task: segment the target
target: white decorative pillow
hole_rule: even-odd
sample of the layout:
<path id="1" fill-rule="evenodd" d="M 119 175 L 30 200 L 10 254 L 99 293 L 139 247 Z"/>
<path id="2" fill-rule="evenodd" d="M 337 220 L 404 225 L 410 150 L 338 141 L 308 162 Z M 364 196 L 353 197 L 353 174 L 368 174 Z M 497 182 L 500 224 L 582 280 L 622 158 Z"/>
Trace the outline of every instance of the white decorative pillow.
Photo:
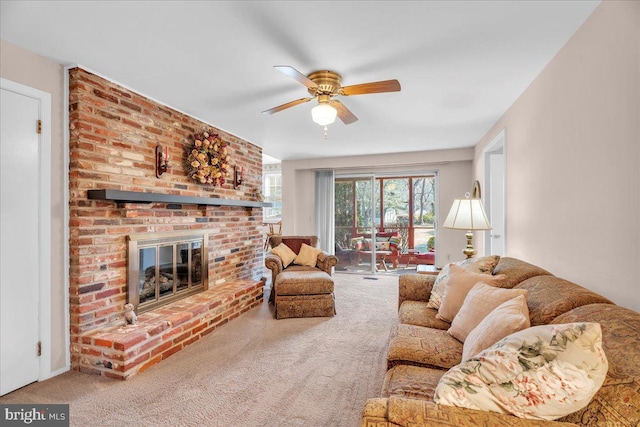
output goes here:
<path id="1" fill-rule="evenodd" d="M 499 261 L 500 257 L 496 255 L 493 255 L 476 259 L 477 258 L 471 258 L 461 261 L 453 263 L 472 272 L 483 273 L 491 275 Z M 435 280 L 427 306 L 430 308 L 439 309 L 444 291 L 444 288 L 450 276 L 450 263 L 441 270 Z"/>
<path id="2" fill-rule="evenodd" d="M 295 258 L 294 263 L 300 265 L 315 267 L 317 263 L 317 257 L 322 251 L 321 249 L 313 247 L 303 243 L 300 250 L 299 254 Z"/>
<path id="3" fill-rule="evenodd" d="M 599 323 L 581 323 L 545 325 L 532 327 L 510 335 L 477 355 L 452 368 L 443 375 L 435 391 L 434 400 L 439 404 L 510 414 L 523 418 L 555 420 L 584 408 L 603 384 L 608 370 L 608 362 L 602 347 L 602 335 Z"/>
<path id="4" fill-rule="evenodd" d="M 284 269 L 293 262 L 297 255 L 284 243 L 280 243 L 280 244 L 271 250 L 271 253 L 276 255 L 281 259 Z"/>
<path id="5" fill-rule="evenodd" d="M 462 360 L 465 360 L 475 355 L 499 341 L 501 339 L 511 334 L 530 327 L 529 313 L 525 295 L 521 295 L 504 302 L 492 311 L 469 333 L 464 342 Z"/>
<path id="6" fill-rule="evenodd" d="M 381 251 L 389 251 L 390 247 L 390 245 L 389 241 L 386 241 L 382 242 L 376 242 L 376 250 Z"/>
<path id="7" fill-rule="evenodd" d="M 460 309 L 451 323 L 451 327 L 446 331 L 455 338 L 462 342 L 465 342 L 470 332 L 477 327 L 488 314 L 504 302 L 521 295 L 528 296 L 528 291 L 524 289 L 505 289 L 487 285 L 483 283 L 478 283 L 469 291 Z"/>
<path id="8" fill-rule="evenodd" d="M 491 286 L 499 287 L 502 282 L 507 277 L 503 274 L 495 276 L 479 273 L 472 272 L 465 269 L 454 264 L 450 264 L 450 268 L 451 274 L 445 286 L 440 306 L 436 318 L 451 323 L 456 315 L 462 307 L 467 295 L 476 284 L 481 282 Z"/>

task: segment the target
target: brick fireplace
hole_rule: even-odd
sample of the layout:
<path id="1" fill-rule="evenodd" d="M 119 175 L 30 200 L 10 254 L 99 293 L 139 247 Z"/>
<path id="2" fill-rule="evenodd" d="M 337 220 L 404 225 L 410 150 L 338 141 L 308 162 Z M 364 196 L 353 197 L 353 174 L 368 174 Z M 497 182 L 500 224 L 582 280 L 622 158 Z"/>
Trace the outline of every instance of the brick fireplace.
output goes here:
<path id="1" fill-rule="evenodd" d="M 90 199 L 88 190 L 111 190 L 179 196 L 237 201 L 252 201 L 253 188 L 260 188 L 262 179 L 262 157 L 261 148 L 161 104 L 80 68 L 69 70 L 70 186 L 70 302 L 71 358 L 72 369 L 124 379 L 168 357 L 221 325 L 262 302 L 262 208 L 254 206 L 219 206 L 206 204 L 162 202 L 139 203 Z M 176 232 L 203 232 L 208 240 L 206 282 L 200 292 L 140 314 L 138 325 L 124 326 L 123 307 L 128 298 L 127 273 L 128 257 L 127 236 Z M 227 144 L 232 164 L 244 168 L 244 182 L 237 189 L 232 186 L 233 179 L 219 187 L 204 186 L 187 177 L 184 160 L 193 142 L 191 135 L 213 128 Z M 156 178 L 156 148 L 159 144 L 170 156 L 168 172 Z"/>

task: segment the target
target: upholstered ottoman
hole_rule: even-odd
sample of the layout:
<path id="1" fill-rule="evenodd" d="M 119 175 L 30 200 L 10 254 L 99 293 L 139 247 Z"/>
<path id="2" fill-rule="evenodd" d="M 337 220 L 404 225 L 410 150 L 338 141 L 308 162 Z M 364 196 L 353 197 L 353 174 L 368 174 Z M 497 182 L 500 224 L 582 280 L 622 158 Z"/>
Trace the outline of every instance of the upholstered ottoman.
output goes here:
<path id="1" fill-rule="evenodd" d="M 335 315 L 334 288 L 334 283 L 330 275 L 323 271 L 284 271 L 277 276 L 274 286 L 276 319 L 300 317 L 330 317 Z"/>

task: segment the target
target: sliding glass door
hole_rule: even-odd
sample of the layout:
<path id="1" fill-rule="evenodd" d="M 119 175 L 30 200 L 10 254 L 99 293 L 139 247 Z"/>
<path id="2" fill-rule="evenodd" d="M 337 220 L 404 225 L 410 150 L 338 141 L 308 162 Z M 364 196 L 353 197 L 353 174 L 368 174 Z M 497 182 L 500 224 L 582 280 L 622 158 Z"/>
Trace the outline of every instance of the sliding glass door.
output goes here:
<path id="1" fill-rule="evenodd" d="M 436 188 L 436 173 L 418 175 L 382 176 L 337 176 L 335 183 L 335 231 L 336 253 L 339 259 L 338 270 L 363 273 L 396 271 L 407 268 L 415 268 L 419 264 L 433 264 L 435 260 Z"/>
<path id="2" fill-rule="evenodd" d="M 363 176 L 346 179 L 336 177 L 335 186 L 335 229 L 336 253 L 339 258 L 340 270 L 358 272 L 372 272 L 375 268 L 375 245 L 371 245 L 373 235 L 376 230 L 374 226 L 379 218 L 379 191 L 375 188 L 379 185 L 374 176 Z"/>

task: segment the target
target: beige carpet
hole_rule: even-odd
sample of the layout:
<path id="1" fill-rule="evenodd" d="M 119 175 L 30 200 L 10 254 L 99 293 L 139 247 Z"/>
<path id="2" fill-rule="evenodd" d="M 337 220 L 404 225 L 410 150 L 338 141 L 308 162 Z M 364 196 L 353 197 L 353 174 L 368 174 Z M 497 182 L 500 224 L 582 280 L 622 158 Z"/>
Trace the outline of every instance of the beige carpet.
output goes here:
<path id="1" fill-rule="evenodd" d="M 367 398 L 379 396 L 385 370 L 385 360 L 389 331 L 397 316 L 397 277 L 379 275 L 375 281 L 357 275 L 335 274 L 335 289 L 337 314 L 334 318 L 273 319 L 273 307 L 265 303 L 223 326 L 204 338 L 143 373 L 123 382 L 71 371 L 42 383 L 36 383 L 0 398 L 0 403 L 69 403 L 72 426 L 307 426 L 311 427 L 358 426 L 363 406 Z"/>

